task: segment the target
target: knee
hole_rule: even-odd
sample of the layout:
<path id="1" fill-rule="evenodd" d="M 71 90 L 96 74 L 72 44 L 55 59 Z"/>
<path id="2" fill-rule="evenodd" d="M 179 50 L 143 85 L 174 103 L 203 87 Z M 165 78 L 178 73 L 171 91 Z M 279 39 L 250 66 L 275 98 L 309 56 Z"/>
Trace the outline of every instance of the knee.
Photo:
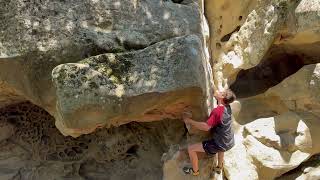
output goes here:
<path id="1" fill-rule="evenodd" d="M 193 151 L 193 149 L 192 145 L 189 145 L 188 148 L 188 152 L 190 155 Z"/>
<path id="2" fill-rule="evenodd" d="M 188 148 L 188 153 L 191 154 L 196 153 L 195 147 L 193 145 L 189 145 Z"/>

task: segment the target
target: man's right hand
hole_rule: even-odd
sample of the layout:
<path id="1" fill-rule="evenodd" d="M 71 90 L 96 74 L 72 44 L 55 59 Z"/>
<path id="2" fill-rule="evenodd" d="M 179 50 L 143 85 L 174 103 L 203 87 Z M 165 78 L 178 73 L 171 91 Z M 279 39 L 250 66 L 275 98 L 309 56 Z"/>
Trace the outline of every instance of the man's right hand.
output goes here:
<path id="1" fill-rule="evenodd" d="M 192 118 L 192 113 L 188 111 L 184 111 L 182 114 L 182 119 L 191 118 Z"/>

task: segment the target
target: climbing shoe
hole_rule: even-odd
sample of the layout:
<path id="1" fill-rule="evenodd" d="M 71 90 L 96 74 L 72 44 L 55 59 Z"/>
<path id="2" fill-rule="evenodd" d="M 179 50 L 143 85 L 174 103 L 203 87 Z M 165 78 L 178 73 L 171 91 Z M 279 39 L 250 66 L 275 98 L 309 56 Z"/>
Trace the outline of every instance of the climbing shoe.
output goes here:
<path id="1" fill-rule="evenodd" d="M 216 174 L 221 174 L 222 172 L 222 167 L 219 167 L 217 166 L 213 168 L 214 172 L 218 173 Z"/>
<path id="2" fill-rule="evenodd" d="M 194 176 L 198 176 L 200 174 L 199 171 L 199 170 L 196 172 L 194 172 L 193 168 L 189 167 L 184 167 L 183 170 L 185 174 L 190 174 Z"/>

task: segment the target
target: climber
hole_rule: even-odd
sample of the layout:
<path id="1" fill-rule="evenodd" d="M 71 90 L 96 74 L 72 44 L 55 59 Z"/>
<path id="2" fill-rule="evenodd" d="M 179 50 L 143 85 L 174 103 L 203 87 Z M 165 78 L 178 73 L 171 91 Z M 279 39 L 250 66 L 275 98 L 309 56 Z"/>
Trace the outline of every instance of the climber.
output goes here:
<path id="1" fill-rule="evenodd" d="M 205 152 L 209 155 L 217 155 L 218 161 L 218 165 L 213 170 L 219 174 L 222 172 L 223 164 L 224 152 L 230 150 L 234 145 L 234 134 L 231 125 L 232 124 L 231 119 L 231 109 L 229 104 L 233 102 L 236 97 L 233 92 L 229 89 L 222 91 L 217 91 L 213 94 L 218 103 L 217 107 L 213 109 L 211 113 L 206 122 L 199 122 L 191 119 L 190 114 L 186 113 L 183 114 L 183 120 L 187 125 L 195 127 L 197 129 L 205 131 L 212 131 L 214 134 L 212 139 L 203 141 L 204 142 L 193 144 L 188 146 L 188 151 L 190 160 L 192 164 L 192 168 L 188 167 L 184 167 L 183 170 L 186 174 L 191 174 L 195 176 L 199 175 L 198 158 L 197 153 Z"/>

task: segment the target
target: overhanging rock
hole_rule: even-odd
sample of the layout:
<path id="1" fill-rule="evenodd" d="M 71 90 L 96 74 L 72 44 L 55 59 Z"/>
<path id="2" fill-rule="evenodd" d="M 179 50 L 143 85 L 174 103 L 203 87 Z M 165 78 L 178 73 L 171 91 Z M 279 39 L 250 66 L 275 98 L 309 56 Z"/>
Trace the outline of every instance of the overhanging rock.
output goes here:
<path id="1" fill-rule="evenodd" d="M 206 89 L 210 86 L 208 82 L 207 75 L 206 63 L 203 57 L 201 40 L 196 35 L 190 35 L 160 42 L 142 50 L 115 54 L 109 53 L 91 57 L 83 60 L 77 63 L 69 63 L 60 65 L 53 69 L 52 74 L 53 81 L 56 88 L 57 104 L 56 125 L 64 135 L 70 135 L 76 137 L 82 134 L 90 133 L 100 126 L 116 126 L 127 123 L 131 121 L 154 121 L 168 118 L 172 119 L 179 118 L 182 111 L 187 107 L 200 117 L 206 115 L 203 105 L 206 100 Z"/>

